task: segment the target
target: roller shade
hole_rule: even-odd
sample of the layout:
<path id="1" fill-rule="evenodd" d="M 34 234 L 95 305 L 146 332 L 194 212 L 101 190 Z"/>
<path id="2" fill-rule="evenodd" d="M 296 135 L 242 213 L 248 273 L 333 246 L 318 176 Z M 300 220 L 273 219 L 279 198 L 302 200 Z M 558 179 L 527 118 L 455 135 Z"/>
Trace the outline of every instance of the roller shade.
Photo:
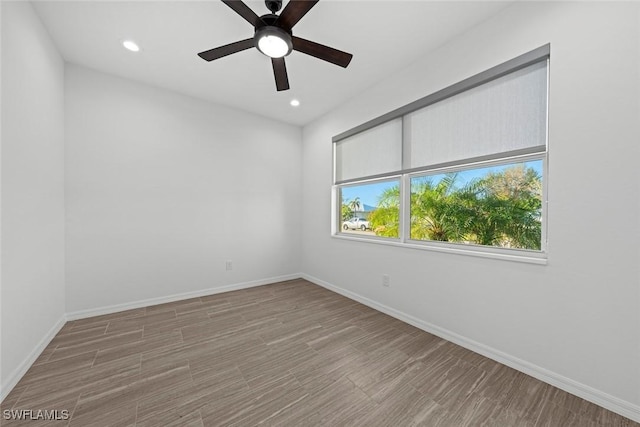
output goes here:
<path id="1" fill-rule="evenodd" d="M 547 119 L 547 61 L 541 61 L 534 64 L 405 115 L 404 124 L 405 168 L 415 168 L 526 149 L 530 151 L 546 151 Z"/>
<path id="2" fill-rule="evenodd" d="M 402 169 L 402 119 L 398 118 L 384 123 L 340 141 L 335 144 L 335 178 L 337 182 L 356 178 L 367 177 L 398 171 Z"/>

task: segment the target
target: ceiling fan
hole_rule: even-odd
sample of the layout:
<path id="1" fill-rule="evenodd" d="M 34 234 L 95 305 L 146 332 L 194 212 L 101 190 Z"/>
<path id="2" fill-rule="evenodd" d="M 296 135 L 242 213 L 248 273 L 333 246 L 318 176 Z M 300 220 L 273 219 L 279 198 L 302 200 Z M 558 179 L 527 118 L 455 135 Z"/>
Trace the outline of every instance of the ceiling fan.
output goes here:
<path id="1" fill-rule="evenodd" d="M 253 37 L 202 52 L 197 54 L 204 60 L 210 61 L 254 47 L 271 59 L 275 77 L 277 91 L 289 90 L 289 84 L 284 57 L 288 55 L 294 50 L 340 66 L 346 69 L 352 58 L 351 54 L 320 44 L 294 36 L 291 28 L 320 0 L 290 0 L 280 15 L 275 14 L 282 8 L 282 0 L 265 0 L 265 4 L 271 13 L 259 17 L 242 0 L 221 0 L 247 21 L 254 26 L 255 32 Z"/>

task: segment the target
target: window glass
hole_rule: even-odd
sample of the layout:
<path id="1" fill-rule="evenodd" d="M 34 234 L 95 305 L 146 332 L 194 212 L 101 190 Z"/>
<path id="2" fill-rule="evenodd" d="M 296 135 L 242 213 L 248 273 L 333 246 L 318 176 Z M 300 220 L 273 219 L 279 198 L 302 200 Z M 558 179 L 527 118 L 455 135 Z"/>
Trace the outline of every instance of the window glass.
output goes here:
<path id="1" fill-rule="evenodd" d="M 411 178 L 410 203 L 410 239 L 415 240 L 438 241 L 508 248 L 541 250 L 542 228 L 541 224 L 543 177 L 543 160 L 535 160 L 521 163 L 470 169 L 441 174 L 427 174 Z"/>
<path id="2" fill-rule="evenodd" d="M 400 181 L 396 179 L 377 182 L 372 182 L 340 187 L 340 229 L 342 233 L 393 238 L 399 238 L 400 196 Z"/>

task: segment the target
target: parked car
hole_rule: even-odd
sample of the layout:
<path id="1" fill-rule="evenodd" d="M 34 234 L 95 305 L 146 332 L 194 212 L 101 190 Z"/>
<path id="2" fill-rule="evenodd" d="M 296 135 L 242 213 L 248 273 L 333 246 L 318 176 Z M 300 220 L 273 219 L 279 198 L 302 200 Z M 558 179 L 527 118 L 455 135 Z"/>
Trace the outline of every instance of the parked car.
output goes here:
<path id="1" fill-rule="evenodd" d="M 351 230 L 359 229 L 363 231 L 370 229 L 369 221 L 366 220 L 362 218 L 356 217 L 352 218 L 347 221 L 344 221 L 342 226 L 343 230 L 344 230 L 353 229 Z"/>

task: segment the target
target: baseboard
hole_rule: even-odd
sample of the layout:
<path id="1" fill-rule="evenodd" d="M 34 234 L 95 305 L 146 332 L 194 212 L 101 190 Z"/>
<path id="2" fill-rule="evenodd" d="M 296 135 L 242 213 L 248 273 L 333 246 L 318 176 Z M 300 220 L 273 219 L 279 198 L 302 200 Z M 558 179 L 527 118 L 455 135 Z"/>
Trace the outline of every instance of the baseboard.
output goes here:
<path id="1" fill-rule="evenodd" d="M 12 390 L 32 365 L 55 336 L 61 329 L 67 321 L 66 316 L 62 315 L 55 325 L 51 328 L 34 348 L 27 357 L 9 376 L 5 383 L 1 384 L 0 389 L 0 402 L 4 401 L 6 397 Z"/>
<path id="2" fill-rule="evenodd" d="M 640 423 L 640 406 L 621 399 L 536 365 L 455 333 L 392 308 L 380 303 L 307 274 L 302 274 L 302 278 L 320 286 L 375 309 L 416 327 L 510 367 L 593 403 L 635 421 Z"/>
<path id="3" fill-rule="evenodd" d="M 83 318 L 153 305 L 254 287 L 301 278 L 382 312 L 435 335 L 515 369 L 637 422 L 640 422 L 640 406 L 633 404 L 541 367 L 455 333 L 397 310 L 348 290 L 342 288 L 310 275 L 297 273 L 191 292 L 92 309 L 73 312 L 62 316 L 58 321 L 41 340 L 23 362 L 0 387 L 0 403 L 7 396 L 66 322 Z"/>
<path id="4" fill-rule="evenodd" d="M 66 317 L 68 321 L 107 314 L 154 305 L 210 295 L 244 289 L 285 281 L 301 278 L 303 274 L 297 273 L 292 274 L 245 282 L 218 287 L 160 297 L 141 300 L 129 303 L 119 304 L 91 309 L 83 310 L 67 313 Z"/>

